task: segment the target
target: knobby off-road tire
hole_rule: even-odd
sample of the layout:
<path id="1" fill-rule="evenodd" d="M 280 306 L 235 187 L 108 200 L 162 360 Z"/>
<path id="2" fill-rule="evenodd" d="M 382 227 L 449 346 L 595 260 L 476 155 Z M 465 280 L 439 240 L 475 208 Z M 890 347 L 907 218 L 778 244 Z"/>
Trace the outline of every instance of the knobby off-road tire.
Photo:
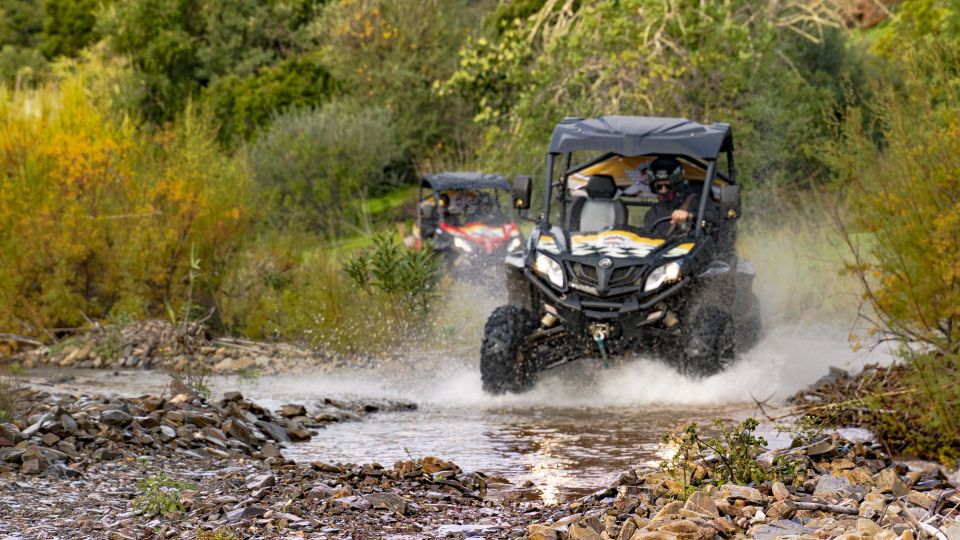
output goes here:
<path id="1" fill-rule="evenodd" d="M 481 350 L 480 366 L 482 387 L 485 392 L 496 395 L 508 392 L 521 393 L 531 388 L 535 382 L 536 370 L 530 358 L 523 357 L 522 346 L 525 340 L 537 327 L 537 320 L 531 312 L 518 306 L 509 305 L 496 308 L 486 322 Z"/>
<path id="2" fill-rule="evenodd" d="M 730 313 L 721 307 L 713 305 L 705 305 L 692 310 L 686 323 L 682 338 L 682 356 L 681 372 L 692 377 L 706 377 L 720 372 L 733 362 L 735 352 L 734 323 Z"/>

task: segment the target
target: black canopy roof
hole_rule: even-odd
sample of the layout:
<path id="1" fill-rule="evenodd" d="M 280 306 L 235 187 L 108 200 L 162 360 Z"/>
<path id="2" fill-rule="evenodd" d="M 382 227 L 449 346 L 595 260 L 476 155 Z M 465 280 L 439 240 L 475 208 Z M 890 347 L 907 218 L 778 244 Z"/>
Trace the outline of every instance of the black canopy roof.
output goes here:
<path id="1" fill-rule="evenodd" d="M 572 118 L 563 119 L 554 129 L 549 149 L 549 153 L 563 153 L 588 150 L 605 151 L 627 156 L 658 154 L 682 155 L 704 159 L 715 159 L 727 140 L 732 149 L 732 138 L 729 124 L 719 123 L 705 125 L 681 118 L 640 117 L 630 116 L 606 116 L 592 119 Z"/>
<path id="2" fill-rule="evenodd" d="M 422 183 L 429 186 L 438 191 L 453 189 L 483 189 L 494 188 L 509 191 L 510 187 L 508 179 L 502 175 L 489 173 L 471 172 L 444 172 L 442 173 L 432 174 L 423 176 Z"/>

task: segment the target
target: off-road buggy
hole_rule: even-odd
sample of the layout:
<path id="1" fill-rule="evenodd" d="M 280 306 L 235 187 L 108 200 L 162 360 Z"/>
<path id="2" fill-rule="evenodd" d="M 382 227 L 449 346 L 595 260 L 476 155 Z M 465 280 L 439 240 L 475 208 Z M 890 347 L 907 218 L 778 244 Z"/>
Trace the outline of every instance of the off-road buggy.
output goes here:
<path id="1" fill-rule="evenodd" d="M 520 249 L 522 241 L 519 228 L 501 206 L 501 198 L 505 198 L 510 191 L 510 185 L 507 179 L 500 175 L 470 172 L 449 172 L 423 176 L 420 183 L 417 220 L 413 233 L 417 248 L 427 244 L 436 252 L 443 254 L 450 268 L 474 266 L 480 264 L 499 264 L 507 251 Z"/>
<path id="2" fill-rule="evenodd" d="M 652 352 L 690 376 L 705 376 L 719 372 L 732 362 L 736 353 L 750 347 L 758 338 L 761 323 L 758 302 L 752 291 L 753 270 L 749 262 L 738 258 L 735 248 L 736 221 L 740 216 L 740 189 L 736 186 L 732 134 L 728 124 L 702 125 L 685 119 L 614 116 L 591 119 L 568 118 L 556 125 L 547 154 L 543 208 L 523 249 L 510 252 L 506 258 L 508 305 L 495 309 L 486 323 L 481 351 L 482 388 L 489 393 L 522 392 L 532 387 L 539 372 L 588 356 L 605 358 L 627 352 Z M 663 238 L 642 227 L 644 213 L 658 201 L 641 176 L 652 160 L 667 157 L 681 164 L 686 190 L 697 195 L 698 207 L 689 209 L 696 217 L 686 226 L 675 227 Z M 512 202 L 525 219 L 531 196 L 531 177 L 518 177 L 512 187 Z M 705 218 L 709 209 L 716 218 L 711 225 Z"/>

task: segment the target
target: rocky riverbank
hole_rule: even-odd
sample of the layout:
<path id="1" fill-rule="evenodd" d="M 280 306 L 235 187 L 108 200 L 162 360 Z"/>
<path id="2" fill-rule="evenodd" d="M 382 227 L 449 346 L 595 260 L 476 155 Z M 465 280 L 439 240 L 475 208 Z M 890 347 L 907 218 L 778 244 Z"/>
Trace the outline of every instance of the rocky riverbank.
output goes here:
<path id="1" fill-rule="evenodd" d="M 452 463 L 433 457 L 397 462 L 393 466 L 309 463 L 296 463 L 282 457 L 282 447 L 317 435 L 328 423 L 361 419 L 365 414 L 413 408 L 414 404 L 392 401 L 335 402 L 328 400 L 309 406 L 286 404 L 274 413 L 231 392 L 213 403 L 185 393 L 171 397 L 147 396 L 132 399 L 63 396 L 21 388 L 19 397 L 25 421 L 0 423 L 0 538 L 195 538 L 200 533 L 220 531 L 224 538 L 271 538 L 292 533 L 319 538 L 364 538 L 398 534 L 461 536 L 490 529 L 516 532 L 518 505 L 528 505 L 534 491 L 479 473 L 466 473 Z"/>
<path id="2" fill-rule="evenodd" d="M 145 320 L 120 326 L 96 327 L 75 335 L 52 346 L 41 345 L 7 355 L 6 362 L 15 362 L 27 369 L 42 367 L 101 369 L 137 368 L 142 369 L 165 369 L 175 372 L 200 367 L 212 373 L 256 373 L 263 374 L 288 373 L 305 369 L 318 370 L 342 366 L 344 359 L 283 343 L 268 343 L 225 337 L 214 337 L 200 324 L 181 326 L 162 320 Z M 363 364 L 357 359 L 350 359 L 350 365 Z"/>
<path id="3" fill-rule="evenodd" d="M 623 474 L 617 482 L 586 497 L 556 505 L 544 505 L 533 486 L 517 486 L 480 472 L 465 472 L 455 464 L 432 456 L 382 464 L 296 463 L 283 457 L 282 448 L 309 437 L 323 436 L 323 427 L 331 422 L 356 420 L 380 410 L 401 410 L 414 405 L 395 402 L 288 404 L 270 412 L 233 391 L 212 402 L 187 394 L 132 398 L 78 397 L 22 389 L 23 421 L 0 424 L 0 538 L 509 538 L 595 540 L 707 539 L 747 537 L 916 539 L 924 535 L 952 540 L 960 537 L 956 474 L 929 463 L 893 462 L 878 445 L 850 442 L 833 433 L 795 448 L 764 453 L 756 459 L 767 467 L 778 457 L 791 463 L 791 475 L 748 485 L 717 484 L 701 470 L 695 489 L 662 472 Z"/>
<path id="4" fill-rule="evenodd" d="M 613 486 L 554 510 L 544 511 L 544 518 L 528 527 L 529 539 L 618 540 L 753 538 L 768 540 L 778 538 L 911 540 L 925 536 L 954 540 L 960 538 L 960 499 L 957 495 L 957 478 L 935 464 L 914 462 L 894 463 L 878 446 L 853 443 L 834 435 L 803 447 L 776 453 L 789 459 L 799 474 L 785 481 L 766 481 L 750 486 L 727 484 L 717 486 L 704 479 L 705 488 L 694 491 L 684 500 L 678 500 L 676 493 L 684 487 L 663 472 L 643 476 L 627 473 Z M 766 457 L 771 461 L 775 455 L 769 452 Z"/>

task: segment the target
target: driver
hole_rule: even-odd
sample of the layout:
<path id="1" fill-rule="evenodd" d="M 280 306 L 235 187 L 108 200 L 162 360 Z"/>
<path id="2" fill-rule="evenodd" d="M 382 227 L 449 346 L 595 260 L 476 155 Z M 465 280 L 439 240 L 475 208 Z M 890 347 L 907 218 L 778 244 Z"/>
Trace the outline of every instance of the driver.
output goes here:
<path id="1" fill-rule="evenodd" d="M 684 178 L 682 165 L 677 159 L 662 156 L 651 163 L 649 171 L 650 190 L 657 195 L 658 201 L 644 216 L 644 226 L 653 236 L 664 237 L 668 236 L 680 225 L 692 221 L 699 207 L 699 193 L 692 189 Z M 715 225 L 719 223 L 719 210 L 708 202 L 704 218 L 707 222 Z M 658 220 L 664 220 L 655 225 Z"/>

